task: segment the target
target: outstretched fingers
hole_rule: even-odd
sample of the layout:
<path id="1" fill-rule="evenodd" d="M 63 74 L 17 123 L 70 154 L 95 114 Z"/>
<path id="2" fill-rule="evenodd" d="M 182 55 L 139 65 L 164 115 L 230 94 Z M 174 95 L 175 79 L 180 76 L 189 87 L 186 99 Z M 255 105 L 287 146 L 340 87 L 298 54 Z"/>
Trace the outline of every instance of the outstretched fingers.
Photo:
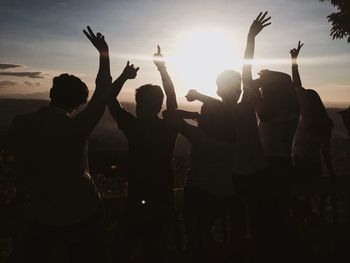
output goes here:
<path id="1" fill-rule="evenodd" d="M 266 11 L 259 20 L 262 21 L 263 21 L 266 16 L 268 12 Z"/>
<path id="2" fill-rule="evenodd" d="M 264 24 L 271 19 L 271 16 L 268 17 L 260 22 L 263 24 Z"/>
<path id="3" fill-rule="evenodd" d="M 272 24 L 271 23 L 270 21 L 269 23 L 265 24 L 262 25 L 262 28 L 264 28 Z"/>
<path id="4" fill-rule="evenodd" d="M 90 36 L 95 38 L 96 36 L 92 30 L 90 26 L 87 26 L 87 28 L 89 32 Z"/>
<path id="5" fill-rule="evenodd" d="M 297 47 L 298 54 L 299 52 L 303 46 L 304 44 L 305 43 L 300 43 L 300 41 L 298 41 L 298 49 Z"/>
<path id="6" fill-rule="evenodd" d="M 254 19 L 258 21 L 260 18 L 262 14 L 262 12 L 260 12 L 256 19 Z"/>
<path id="7" fill-rule="evenodd" d="M 92 41 L 92 38 L 91 37 L 86 30 L 83 30 L 83 32 L 87 38 L 91 41 Z"/>

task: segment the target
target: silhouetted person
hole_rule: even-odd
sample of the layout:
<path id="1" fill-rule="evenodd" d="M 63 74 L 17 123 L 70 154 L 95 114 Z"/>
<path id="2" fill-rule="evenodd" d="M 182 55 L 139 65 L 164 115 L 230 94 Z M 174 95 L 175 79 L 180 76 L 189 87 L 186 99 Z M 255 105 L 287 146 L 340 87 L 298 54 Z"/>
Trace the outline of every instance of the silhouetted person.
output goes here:
<path id="1" fill-rule="evenodd" d="M 212 102 L 205 102 L 202 107 L 200 116 L 193 115 L 198 121 L 198 127 L 185 122 L 182 118 L 184 112 L 174 111 L 167 111 L 163 112 L 164 118 L 168 120 L 177 130 L 181 134 L 191 142 L 191 160 L 190 169 L 187 175 L 184 188 L 183 211 L 184 221 L 190 250 L 193 254 L 195 262 L 212 262 L 216 260 L 217 255 L 213 254 L 211 229 L 217 218 L 227 215 L 228 210 L 232 201 L 233 192 L 232 167 L 232 157 L 234 149 L 234 134 L 227 124 L 227 115 L 222 107 L 222 103 Z"/>
<path id="2" fill-rule="evenodd" d="M 258 95 L 258 91 L 254 87 L 251 70 L 252 64 L 248 61 L 254 58 L 255 38 L 263 28 L 271 24 L 269 23 L 270 17 L 266 18 L 267 12 L 263 14 L 261 12 L 251 25 L 247 38 L 247 44 L 244 56 L 246 61 L 243 67 L 242 79 L 243 85 L 243 94 L 240 102 L 238 102 L 241 96 L 242 91 L 241 86 L 241 75 L 237 72 L 229 70 L 222 72 L 217 78 L 217 93 L 221 99 L 223 105 L 231 119 L 232 131 L 236 133 L 236 139 L 235 149 L 232 160 L 233 164 L 232 171 L 235 184 L 236 201 L 231 218 L 232 235 L 231 236 L 235 250 L 240 250 L 246 234 L 246 205 L 248 193 L 258 195 L 259 185 L 258 181 L 262 176 L 267 166 L 259 137 L 255 109 L 256 100 Z M 214 99 L 201 94 L 192 89 L 187 96 L 188 100 L 191 101 L 196 99 L 203 102 L 206 102 Z"/>
<path id="3" fill-rule="evenodd" d="M 166 235 L 170 220 L 174 215 L 174 206 L 172 160 L 177 133 L 165 120 L 159 118 L 158 114 L 162 107 L 164 95 L 162 90 L 158 85 L 147 84 L 136 89 L 135 97 L 136 103 L 136 116 L 125 110 L 115 98 L 109 105 L 109 109 L 118 126 L 123 132 L 128 140 L 130 160 L 130 170 L 128 180 L 128 199 L 127 216 L 131 240 L 133 236 L 139 240 L 146 254 L 142 256 L 141 260 L 149 262 L 163 262 L 162 254 L 166 248 Z M 158 46 L 158 51 L 154 56 L 154 62 L 160 72 L 166 97 L 166 107 L 170 110 L 177 108 L 177 102 L 174 87 L 165 66 Z M 113 85 L 114 92 L 113 97 L 117 97 L 123 85 L 127 79 L 135 78 L 138 70 L 128 64 L 123 72 Z"/>
<path id="4" fill-rule="evenodd" d="M 89 173 L 87 154 L 87 139 L 104 112 L 111 92 L 109 67 L 108 46 L 100 32 L 96 36 L 88 26 L 88 33 L 84 30 L 85 34 L 100 53 L 100 66 L 96 81 L 96 89 L 86 108 L 75 116 L 71 115 L 78 107 L 86 102 L 88 97 L 88 89 L 85 83 L 73 75 L 63 74 L 53 79 L 53 85 L 50 91 L 50 105 L 42 108 L 35 112 L 18 116 L 13 121 L 10 134 L 12 150 L 15 158 L 18 192 L 25 192 L 26 198 L 24 208 L 27 224 L 24 243 L 24 262 L 48 262 L 53 259 L 68 258 L 73 262 L 103 262 L 101 250 L 101 242 L 103 213 L 99 194 Z"/>
<path id="5" fill-rule="evenodd" d="M 266 70 L 260 72 L 260 78 L 254 81 L 256 88 L 261 89 L 261 94 L 258 98 L 256 106 L 257 113 L 259 117 L 259 133 L 264 151 L 269 163 L 269 167 L 261 184 L 262 194 L 257 217 L 259 222 L 259 226 L 257 230 L 257 234 L 259 242 L 260 257 L 263 262 L 267 261 L 280 262 L 285 260 L 285 255 L 289 246 L 290 237 L 288 232 L 291 228 L 287 225 L 289 217 L 289 183 L 293 171 L 291 158 L 292 146 L 294 135 L 299 119 L 299 108 L 291 77 L 285 73 Z"/>
<path id="6" fill-rule="evenodd" d="M 290 50 L 292 61 L 292 73 L 293 81 L 300 107 L 300 121 L 295 136 L 293 148 L 293 156 L 294 164 L 296 169 L 295 174 L 297 180 L 305 184 L 309 184 L 322 176 L 322 156 L 326 166 L 330 177 L 335 177 L 331 155 L 331 134 L 333 126 L 333 122 L 329 116 L 325 107 L 320 97 L 316 91 L 311 89 L 303 89 L 298 69 L 297 58 L 303 45 L 299 40 L 298 47 Z M 311 196 L 306 196 L 305 211 L 306 219 L 311 219 Z M 336 197 L 332 195 L 333 215 L 333 220 L 337 222 L 337 216 Z M 323 219 L 325 200 L 326 196 L 321 195 L 320 210 L 320 214 Z"/>

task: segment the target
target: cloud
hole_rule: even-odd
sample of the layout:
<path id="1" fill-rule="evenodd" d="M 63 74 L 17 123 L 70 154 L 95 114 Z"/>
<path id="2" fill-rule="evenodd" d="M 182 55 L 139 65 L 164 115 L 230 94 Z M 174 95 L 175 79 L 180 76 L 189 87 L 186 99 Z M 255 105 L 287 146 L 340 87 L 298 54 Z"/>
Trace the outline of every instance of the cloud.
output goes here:
<path id="1" fill-rule="evenodd" d="M 19 82 L 9 81 L 0 81 L 0 88 L 12 87 L 17 85 L 18 83 Z"/>
<path id="2" fill-rule="evenodd" d="M 41 76 L 42 72 L 0 72 L 0 75 L 5 76 L 10 76 L 21 77 L 38 78 L 43 78 L 45 77 Z"/>
<path id="3" fill-rule="evenodd" d="M 0 64 L 0 68 L 1 70 L 6 69 L 15 68 L 22 67 L 22 65 L 13 64 L 1 63 Z"/>
<path id="4" fill-rule="evenodd" d="M 23 83 L 27 86 L 40 86 L 41 85 L 40 82 L 34 82 L 26 81 Z"/>

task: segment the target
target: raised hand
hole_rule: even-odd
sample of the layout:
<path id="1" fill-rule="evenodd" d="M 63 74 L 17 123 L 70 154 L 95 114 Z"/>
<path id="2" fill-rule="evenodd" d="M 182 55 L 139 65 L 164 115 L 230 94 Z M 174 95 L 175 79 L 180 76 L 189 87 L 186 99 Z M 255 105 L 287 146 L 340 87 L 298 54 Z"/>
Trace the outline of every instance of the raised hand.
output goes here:
<path id="1" fill-rule="evenodd" d="M 161 54 L 161 50 L 159 45 L 157 45 L 157 51 L 153 56 L 153 61 L 155 65 L 156 65 L 158 69 L 159 68 L 165 67 L 165 63 L 163 55 Z"/>
<path id="2" fill-rule="evenodd" d="M 130 66 L 129 61 L 128 61 L 122 73 L 122 77 L 123 76 L 127 79 L 135 79 L 137 75 L 137 73 L 139 69 L 139 67 L 135 68 L 133 63 Z"/>
<path id="3" fill-rule="evenodd" d="M 90 41 L 100 53 L 108 53 L 108 46 L 105 40 L 103 35 L 100 33 L 99 32 L 95 35 L 91 28 L 88 25 L 87 27 L 87 31 L 85 30 L 83 30 L 83 32 Z"/>
<path id="4" fill-rule="evenodd" d="M 198 99 L 198 97 L 199 93 L 195 90 L 194 89 L 190 89 L 185 97 L 186 97 L 186 98 L 188 102 L 192 102 Z"/>
<path id="5" fill-rule="evenodd" d="M 294 48 L 290 50 L 291 58 L 295 60 L 296 60 L 302 47 L 304 44 L 305 43 L 300 43 L 300 41 L 298 41 L 298 44 L 297 48 Z"/>
<path id="6" fill-rule="evenodd" d="M 254 37 L 258 35 L 263 28 L 270 25 L 271 23 L 272 22 L 267 23 L 271 18 L 271 16 L 265 18 L 268 12 L 265 12 L 263 15 L 262 12 L 260 12 L 256 19 L 253 22 L 250 28 L 249 32 L 249 36 Z"/>

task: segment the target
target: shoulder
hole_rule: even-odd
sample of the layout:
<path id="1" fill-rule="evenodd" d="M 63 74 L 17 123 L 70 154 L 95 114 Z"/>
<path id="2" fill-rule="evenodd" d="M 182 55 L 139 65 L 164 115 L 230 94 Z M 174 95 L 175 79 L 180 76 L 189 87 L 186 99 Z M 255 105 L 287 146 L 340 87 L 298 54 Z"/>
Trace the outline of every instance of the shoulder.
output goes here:
<path id="1" fill-rule="evenodd" d="M 164 129 L 167 133 L 171 135 L 175 135 L 177 134 L 177 130 L 171 125 L 169 119 L 159 119 L 159 127 L 160 125 L 161 129 Z"/>

